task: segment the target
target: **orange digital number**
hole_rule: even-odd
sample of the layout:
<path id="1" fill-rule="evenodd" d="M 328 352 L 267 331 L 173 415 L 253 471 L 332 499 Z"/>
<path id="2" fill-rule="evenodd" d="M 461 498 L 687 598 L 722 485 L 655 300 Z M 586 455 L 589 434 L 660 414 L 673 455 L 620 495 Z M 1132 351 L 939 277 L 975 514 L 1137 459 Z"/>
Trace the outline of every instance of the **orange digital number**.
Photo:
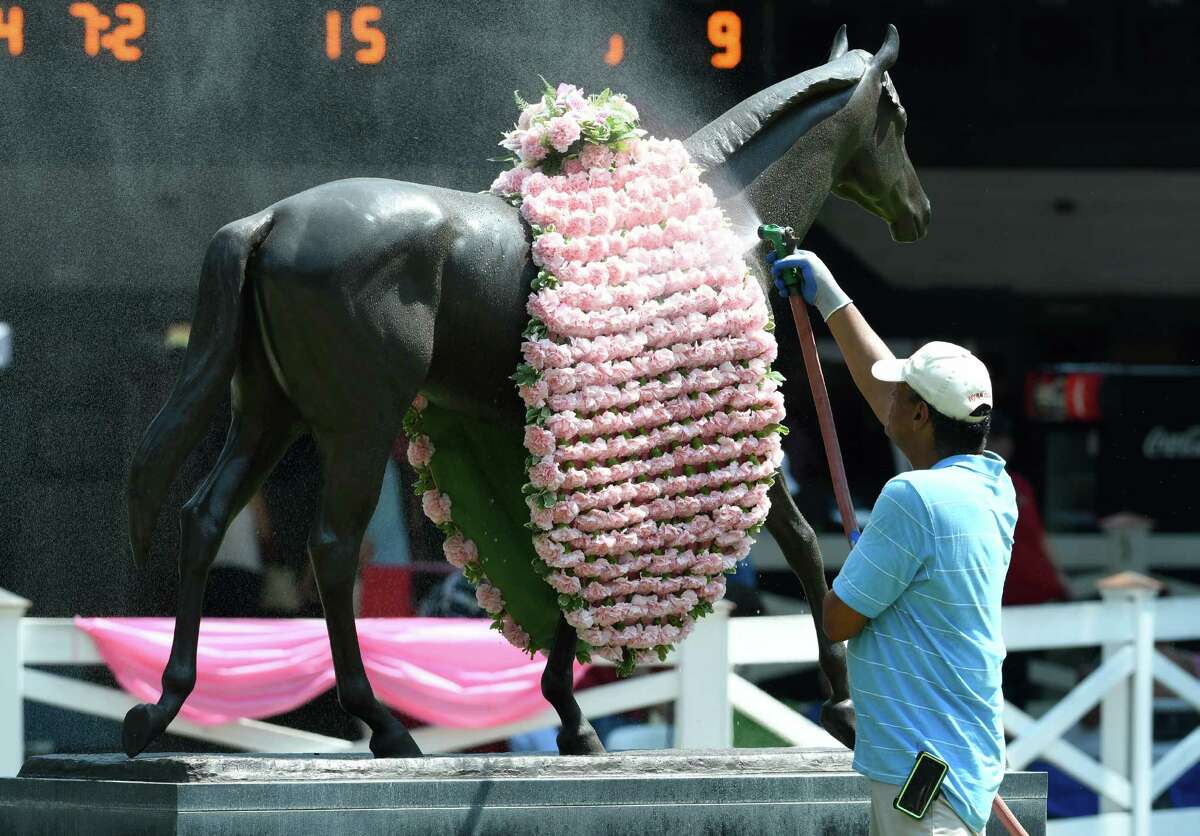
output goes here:
<path id="1" fill-rule="evenodd" d="M 109 18 L 101 14 L 93 4 L 84 2 L 71 3 L 69 10 L 71 15 L 83 20 L 84 26 L 84 50 L 87 55 L 92 56 L 98 55 L 100 51 L 100 34 L 107 29 L 111 22 Z"/>
<path id="2" fill-rule="evenodd" d="M 742 29 L 741 18 L 735 11 L 721 10 L 711 13 L 707 23 L 707 37 L 711 44 L 721 50 L 711 55 L 711 65 L 719 69 L 732 69 L 740 63 L 742 53 L 741 34 Z"/>
<path id="3" fill-rule="evenodd" d="M 0 39 L 7 41 L 7 50 L 10 56 L 19 56 L 23 51 L 23 26 L 24 22 L 23 9 L 18 6 L 13 6 L 6 14 L 0 8 Z"/>
<path id="4" fill-rule="evenodd" d="M 386 41 L 383 33 L 369 24 L 379 21 L 382 15 L 381 10 L 375 6 L 364 6 L 356 9 L 351 18 L 351 31 L 356 40 L 367 46 L 355 52 L 355 58 L 359 64 L 379 64 L 386 54 Z"/>
<path id="5" fill-rule="evenodd" d="M 84 22 L 84 52 L 90 56 L 97 56 L 102 49 L 110 52 L 118 61 L 129 62 L 139 60 L 142 54 L 141 48 L 130 43 L 144 35 L 146 28 L 146 17 L 143 8 L 135 3 L 117 3 L 114 12 L 115 16 L 124 21 L 109 31 L 113 20 L 100 12 L 94 4 L 86 2 L 78 2 L 70 4 L 69 13 Z"/>
<path id="6" fill-rule="evenodd" d="M 609 66 L 616 66 L 623 60 L 625 47 L 623 36 L 619 33 L 615 33 L 610 36 L 607 52 L 604 57 L 604 62 Z"/>
<path id="7" fill-rule="evenodd" d="M 325 48 L 327 57 L 331 60 L 339 60 L 342 51 L 341 38 L 341 13 L 330 9 L 326 14 L 326 33 Z"/>
<path id="8" fill-rule="evenodd" d="M 136 61 L 142 56 L 142 50 L 129 42 L 140 38 L 145 34 L 146 26 L 145 12 L 141 6 L 135 3 L 124 2 L 116 4 L 115 15 L 127 22 L 118 26 L 108 35 L 102 38 L 102 44 L 120 61 Z M 110 43 L 104 44 L 105 37 Z"/>
<path id="9" fill-rule="evenodd" d="M 351 15 L 350 26 L 352 36 L 363 46 L 355 52 L 356 63 L 372 65 L 380 63 L 386 55 L 386 38 L 383 32 L 372 25 L 382 19 L 382 12 L 378 6 L 362 6 L 355 9 Z M 326 26 L 325 53 L 330 60 L 338 60 L 342 53 L 342 14 L 335 10 L 328 10 L 326 14 Z"/>

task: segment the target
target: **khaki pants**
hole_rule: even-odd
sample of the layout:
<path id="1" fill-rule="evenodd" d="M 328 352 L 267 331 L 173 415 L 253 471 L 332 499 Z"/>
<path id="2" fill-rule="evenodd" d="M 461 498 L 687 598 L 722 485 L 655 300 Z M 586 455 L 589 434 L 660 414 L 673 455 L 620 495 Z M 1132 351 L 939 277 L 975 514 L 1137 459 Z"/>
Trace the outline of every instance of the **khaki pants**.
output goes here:
<path id="1" fill-rule="evenodd" d="M 977 836 L 952 809 L 941 795 L 931 805 L 923 818 L 918 820 L 894 809 L 893 802 L 900 790 L 899 786 L 870 780 L 871 796 L 871 809 L 870 836 Z"/>

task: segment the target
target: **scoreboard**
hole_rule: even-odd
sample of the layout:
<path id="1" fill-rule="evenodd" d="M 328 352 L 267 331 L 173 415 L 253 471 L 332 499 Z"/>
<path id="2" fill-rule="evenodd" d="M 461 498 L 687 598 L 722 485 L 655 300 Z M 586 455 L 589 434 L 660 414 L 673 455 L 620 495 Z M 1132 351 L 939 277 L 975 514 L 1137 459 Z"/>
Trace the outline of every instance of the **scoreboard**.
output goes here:
<path id="1" fill-rule="evenodd" d="M 348 2 L 336 0 L 224 0 L 220 3 L 0 0 L 0 172 L 7 196 L 0 204 L 0 228 L 18 231 L 0 251 L 0 282 L 191 289 L 206 237 L 220 225 L 303 188 L 345 176 L 382 176 L 469 190 L 485 189 L 497 171 L 498 135 L 516 120 L 513 91 L 536 96 L 542 81 L 568 81 L 595 93 L 606 87 L 629 94 L 653 135 L 682 138 L 761 86 L 761 14 L 757 4 L 650 0 L 619 4 L 591 1 L 503 4 L 478 0 Z"/>
<path id="2" fill-rule="evenodd" d="M 144 5 L 130 2 L 115 3 L 108 14 L 91 2 L 74 2 L 65 7 L 65 13 L 81 22 L 81 46 L 86 55 L 95 57 L 106 51 L 117 61 L 132 62 L 142 58 L 141 42 L 147 33 L 147 14 Z M 331 7 L 324 11 L 324 53 L 331 60 L 340 60 L 344 47 L 343 25 L 348 17 L 350 34 L 358 46 L 352 57 L 359 64 L 379 64 L 387 55 L 387 37 L 380 24 L 385 13 L 378 5 L 361 5 L 345 11 Z M 707 39 L 715 49 L 709 59 L 712 66 L 721 69 L 734 69 L 740 64 L 742 55 L 742 21 L 739 12 L 729 9 L 719 9 L 708 13 L 705 26 Z M 21 55 L 25 47 L 25 9 L 18 4 L 6 7 L 0 6 L 0 38 L 12 58 Z M 624 56 L 624 36 L 618 31 L 609 36 L 604 53 L 604 62 L 610 65 L 620 64 Z"/>
<path id="3" fill-rule="evenodd" d="M 145 0 L 141 2 L 0 2 L 0 126 L 19 160 L 96 159 L 116 164 L 155 161 L 168 147 L 175 161 L 249 161 L 260 158 L 329 163 L 381 163 L 406 144 L 406 167 L 467 165 L 492 155 L 494 142 L 459 146 L 458 139 L 492 138 L 511 121 L 512 90 L 537 91 L 540 75 L 598 90 L 606 86 L 623 91 L 662 121 L 653 128 L 675 135 L 695 128 L 754 89 L 761 76 L 757 5 L 655 0 L 635 3 L 565 2 L 510 4 L 462 0 L 433 3 L 404 0 L 376 2 L 233 0 L 207 4 Z M 437 149 L 436 160 L 425 158 L 422 149 Z"/>

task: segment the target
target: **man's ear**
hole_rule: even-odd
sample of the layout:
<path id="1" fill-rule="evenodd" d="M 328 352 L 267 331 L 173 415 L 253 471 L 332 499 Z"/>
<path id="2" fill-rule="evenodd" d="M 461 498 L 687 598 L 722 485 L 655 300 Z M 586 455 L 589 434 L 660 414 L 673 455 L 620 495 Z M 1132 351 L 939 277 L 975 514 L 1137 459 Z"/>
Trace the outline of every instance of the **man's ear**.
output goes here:
<path id="1" fill-rule="evenodd" d="M 931 420 L 929 405 L 923 399 L 917 399 L 914 404 L 915 409 L 914 414 L 914 421 L 918 427 L 923 426 Z"/>

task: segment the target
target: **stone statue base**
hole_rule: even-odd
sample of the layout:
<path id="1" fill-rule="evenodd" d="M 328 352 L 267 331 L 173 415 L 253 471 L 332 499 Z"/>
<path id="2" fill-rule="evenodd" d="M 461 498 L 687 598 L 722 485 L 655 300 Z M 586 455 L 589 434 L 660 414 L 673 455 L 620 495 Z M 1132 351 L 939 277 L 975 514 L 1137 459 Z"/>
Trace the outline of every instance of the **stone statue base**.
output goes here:
<path id="1" fill-rule="evenodd" d="M 366 755 L 146 755 L 130 761 L 123 755 L 59 755 L 30 758 L 17 778 L 0 780 L 0 832 L 8 834 L 272 834 L 320 833 L 324 836 L 432 833 L 577 836 L 722 833 L 855 834 L 867 832 L 869 804 L 866 781 L 851 771 L 851 753 L 844 750 L 757 749 L 753 750 L 627 752 L 601 756 L 511 755 L 432 756 L 418 759 L 379 760 Z M 1016 773 L 1007 776 L 1002 792 L 1032 836 L 1045 832 L 1046 779 L 1044 774 Z"/>

